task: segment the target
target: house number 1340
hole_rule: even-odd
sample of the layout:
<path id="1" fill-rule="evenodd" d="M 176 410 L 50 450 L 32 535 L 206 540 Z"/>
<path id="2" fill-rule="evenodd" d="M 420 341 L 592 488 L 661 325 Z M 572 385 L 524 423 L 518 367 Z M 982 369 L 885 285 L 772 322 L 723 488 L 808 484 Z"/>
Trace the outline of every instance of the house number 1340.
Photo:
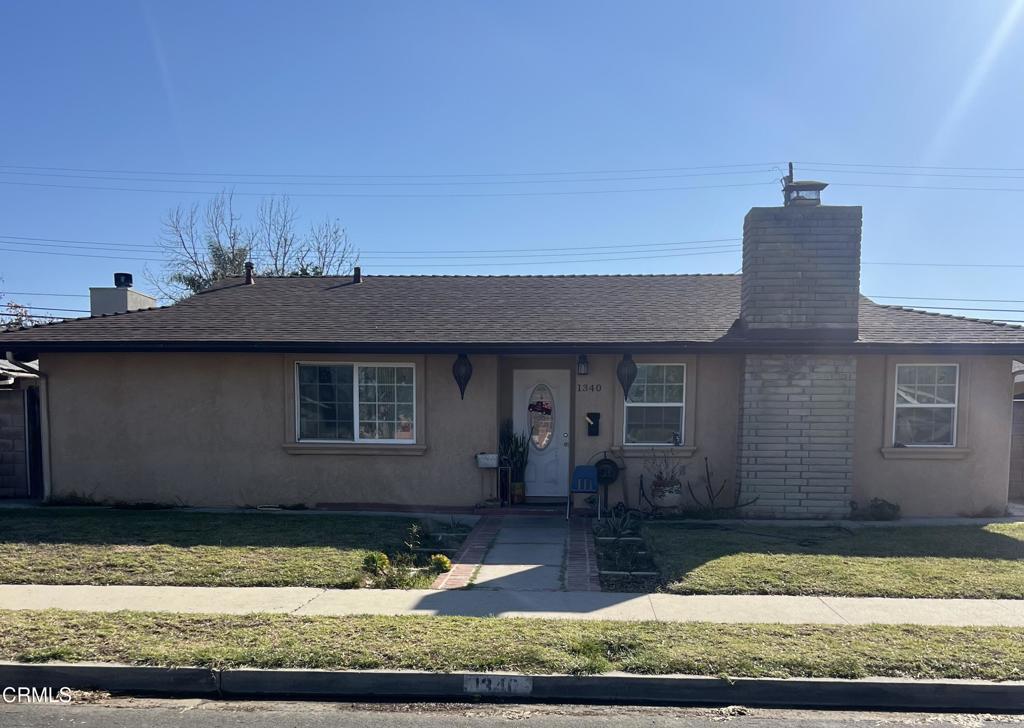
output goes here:
<path id="1" fill-rule="evenodd" d="M 601 384 L 578 384 L 578 392 L 599 392 L 603 389 Z"/>

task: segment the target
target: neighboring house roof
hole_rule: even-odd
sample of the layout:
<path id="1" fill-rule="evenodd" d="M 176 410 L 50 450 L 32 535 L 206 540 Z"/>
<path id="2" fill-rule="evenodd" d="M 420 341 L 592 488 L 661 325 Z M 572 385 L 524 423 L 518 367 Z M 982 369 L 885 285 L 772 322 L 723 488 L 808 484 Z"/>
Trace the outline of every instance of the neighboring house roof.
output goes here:
<path id="1" fill-rule="evenodd" d="M 582 275 L 578 276 L 366 276 L 357 284 L 349 277 L 259 277 L 253 286 L 233 278 L 175 305 L 114 315 L 76 319 L 0 333 L 0 347 L 15 351 L 153 349 L 281 350 L 348 349 L 378 350 L 420 348 L 481 350 L 532 346 L 551 349 L 598 343 L 609 349 L 643 349 L 673 344 L 694 349 L 778 348 L 777 342 L 746 340 L 735 324 L 740 312 L 740 275 Z M 850 346 L 860 349 L 964 346 L 1024 353 L 1024 327 L 880 305 L 862 297 L 860 308 L 860 339 Z"/>

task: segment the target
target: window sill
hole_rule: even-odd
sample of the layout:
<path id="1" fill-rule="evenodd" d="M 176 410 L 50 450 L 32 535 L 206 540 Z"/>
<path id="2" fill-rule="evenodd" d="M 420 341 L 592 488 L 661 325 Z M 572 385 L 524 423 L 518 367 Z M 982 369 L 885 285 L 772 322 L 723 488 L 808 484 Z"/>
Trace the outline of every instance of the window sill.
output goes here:
<path id="1" fill-rule="evenodd" d="M 427 445 L 379 444 L 351 443 L 285 443 L 282 448 L 290 455 L 360 455 L 383 456 L 423 456 L 427 450 Z"/>
<path id="2" fill-rule="evenodd" d="M 880 452 L 885 459 L 920 460 L 958 460 L 967 458 L 972 452 L 971 448 L 953 447 L 883 447 Z"/>
<path id="3" fill-rule="evenodd" d="M 613 454 L 622 457 L 667 457 L 690 458 L 696 453 L 697 446 L 663 446 L 641 445 L 620 445 L 609 449 Z"/>

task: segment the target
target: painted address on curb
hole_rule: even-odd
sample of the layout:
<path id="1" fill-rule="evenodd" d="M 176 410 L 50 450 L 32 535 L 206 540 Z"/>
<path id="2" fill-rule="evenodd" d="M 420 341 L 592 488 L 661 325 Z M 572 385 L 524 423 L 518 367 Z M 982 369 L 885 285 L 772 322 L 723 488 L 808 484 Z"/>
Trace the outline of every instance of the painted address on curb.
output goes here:
<path id="1" fill-rule="evenodd" d="M 465 694 L 488 695 L 513 695 L 528 696 L 533 692 L 533 681 L 531 676 L 498 675 L 464 675 L 464 690 Z"/>

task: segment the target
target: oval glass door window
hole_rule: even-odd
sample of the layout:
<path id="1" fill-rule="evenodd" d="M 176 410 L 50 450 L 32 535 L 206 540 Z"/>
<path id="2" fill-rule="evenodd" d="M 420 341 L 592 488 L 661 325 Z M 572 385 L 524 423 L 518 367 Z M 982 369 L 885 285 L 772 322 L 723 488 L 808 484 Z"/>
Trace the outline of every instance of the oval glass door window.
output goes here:
<path id="1" fill-rule="evenodd" d="M 553 395 L 551 389 L 545 384 L 538 384 L 534 388 L 529 398 L 528 409 L 528 420 L 530 425 L 531 439 L 535 449 L 544 450 L 551 442 L 553 438 L 554 415 L 553 410 Z"/>

